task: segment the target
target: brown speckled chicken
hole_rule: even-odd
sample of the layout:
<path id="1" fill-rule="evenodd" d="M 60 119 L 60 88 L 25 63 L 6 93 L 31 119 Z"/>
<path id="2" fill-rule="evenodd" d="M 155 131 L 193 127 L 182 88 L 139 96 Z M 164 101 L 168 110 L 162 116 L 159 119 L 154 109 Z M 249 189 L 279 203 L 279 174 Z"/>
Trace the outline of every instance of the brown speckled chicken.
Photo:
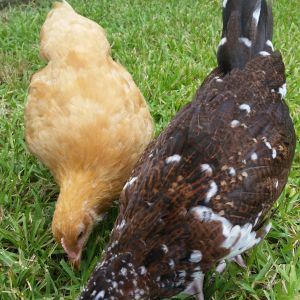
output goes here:
<path id="1" fill-rule="evenodd" d="M 112 60 L 110 54 L 111 50 L 104 31 L 98 24 L 76 13 L 68 3 L 55 3 L 54 8 L 48 15 L 41 32 L 41 56 L 48 61 L 48 65 L 34 75 L 31 82 L 25 114 L 26 140 L 29 150 L 43 162 L 51 171 L 60 187 L 60 191 L 53 219 L 52 229 L 57 242 L 61 243 L 73 263 L 79 264 L 82 250 L 94 225 L 101 217 L 112 201 L 118 197 L 125 182 L 143 151 L 151 139 L 153 128 L 152 119 L 144 99 L 129 73 L 118 63 Z"/>
<path id="2" fill-rule="evenodd" d="M 234 259 L 240 263 L 240 254 L 258 244 L 271 228 L 268 218 L 272 206 L 286 184 L 295 148 L 295 133 L 287 106 L 284 101 L 285 89 L 284 65 L 280 53 L 272 50 L 272 11 L 265 0 L 224 0 L 223 22 L 224 26 L 222 39 L 218 49 L 219 66 L 205 81 L 198 91 L 194 100 L 180 111 L 169 125 L 147 149 L 122 192 L 120 213 L 112 233 L 111 240 L 101 263 L 97 266 L 81 296 L 81 300 L 94 299 L 118 300 L 141 299 L 164 299 L 184 291 L 200 300 L 204 299 L 202 285 L 205 273 L 224 259 Z"/>

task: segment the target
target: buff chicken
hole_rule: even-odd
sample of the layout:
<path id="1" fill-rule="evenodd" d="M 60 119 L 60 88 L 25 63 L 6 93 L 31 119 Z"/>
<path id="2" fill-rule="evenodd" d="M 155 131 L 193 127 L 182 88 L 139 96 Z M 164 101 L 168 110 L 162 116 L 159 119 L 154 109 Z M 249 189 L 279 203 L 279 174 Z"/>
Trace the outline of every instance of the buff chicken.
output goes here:
<path id="1" fill-rule="evenodd" d="M 111 49 L 103 29 L 96 23 L 76 13 L 68 3 L 64 1 L 54 5 L 41 29 L 41 41 L 40 54 L 48 63 L 46 67 L 34 74 L 30 84 L 28 99 L 25 110 L 25 125 L 26 141 L 29 151 L 50 169 L 60 189 L 52 224 L 52 231 L 57 242 L 62 245 L 70 260 L 75 266 L 79 266 L 82 251 L 96 222 L 102 219 L 104 213 L 114 200 L 118 198 L 124 184 L 140 156 L 152 137 L 153 129 L 153 122 L 144 98 L 128 72 L 123 66 L 113 60 L 111 56 Z"/>
<path id="2" fill-rule="evenodd" d="M 165 299 L 184 291 L 199 300 L 203 300 L 203 280 L 206 273 L 225 260 L 234 260 L 242 264 L 241 254 L 258 244 L 266 235 L 271 228 L 270 213 L 272 206 L 281 193 L 287 181 L 295 149 L 295 132 L 284 97 L 286 91 L 284 63 L 279 52 L 273 50 L 272 39 L 272 10 L 265 0 L 225 0 L 223 6 L 223 34 L 218 50 L 218 67 L 211 73 L 198 90 L 193 101 L 183 108 L 154 142 L 149 145 L 121 194 L 121 208 L 108 246 L 101 262 L 96 268 L 81 295 L 80 300 L 95 299 L 118 300 L 141 299 Z"/>

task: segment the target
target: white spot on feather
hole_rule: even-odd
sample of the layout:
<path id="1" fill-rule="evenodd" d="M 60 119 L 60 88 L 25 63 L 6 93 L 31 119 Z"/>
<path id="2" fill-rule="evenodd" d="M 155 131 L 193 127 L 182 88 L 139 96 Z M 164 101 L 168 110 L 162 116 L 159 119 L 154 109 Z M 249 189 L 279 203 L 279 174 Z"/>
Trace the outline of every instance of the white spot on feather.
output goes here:
<path id="1" fill-rule="evenodd" d="M 179 162 L 181 160 L 181 156 L 177 154 L 174 155 L 169 157 L 164 161 L 168 164 L 174 162 Z"/>
<path id="2" fill-rule="evenodd" d="M 279 181 L 277 179 L 275 182 L 275 188 L 277 189 L 279 185 Z"/>
<path id="3" fill-rule="evenodd" d="M 193 251 L 190 257 L 189 261 L 193 263 L 199 263 L 201 261 L 202 257 L 202 253 L 198 250 L 193 250 Z"/>
<path id="4" fill-rule="evenodd" d="M 236 256 L 244 252 L 260 242 L 261 238 L 256 238 L 256 232 L 252 231 L 253 227 L 249 222 L 242 226 L 238 225 L 233 225 L 230 221 L 214 212 L 210 208 L 203 206 L 199 206 L 192 209 L 192 210 L 196 215 L 198 219 L 202 222 L 209 222 L 216 221 L 222 223 L 222 233 L 225 239 L 223 243 L 220 246 L 230 250 L 230 252 L 225 258 L 231 258 Z"/>
<path id="5" fill-rule="evenodd" d="M 197 269 L 198 270 L 194 269 L 196 270 L 192 275 L 191 277 L 195 279 L 200 279 L 203 275 L 203 273 Z"/>
<path id="6" fill-rule="evenodd" d="M 223 2 L 223 6 L 225 9 L 227 2 L 227 0 L 224 0 Z"/>
<path id="7" fill-rule="evenodd" d="M 105 294 L 105 291 L 101 290 L 103 291 L 100 291 L 97 295 L 94 300 L 96 300 L 103 299 Z"/>
<path id="8" fill-rule="evenodd" d="M 256 8 L 254 11 L 252 16 L 256 23 L 257 26 L 259 19 L 261 11 L 261 1 L 258 1 Z"/>
<path id="9" fill-rule="evenodd" d="M 281 94 L 281 99 L 284 99 L 286 95 L 287 91 L 286 83 L 281 86 L 283 87 L 280 87 L 278 93 Z"/>
<path id="10" fill-rule="evenodd" d="M 254 152 L 251 156 L 251 160 L 256 161 L 258 158 L 258 156 L 256 152 Z"/>
<path id="11" fill-rule="evenodd" d="M 129 183 L 128 181 L 129 185 L 130 185 L 134 183 L 137 179 L 139 177 L 132 177 L 134 178 L 130 179 Z"/>
<path id="12" fill-rule="evenodd" d="M 123 189 L 126 189 L 128 185 L 129 186 L 132 185 L 138 178 L 139 177 L 134 177 L 130 179 L 125 185 Z"/>
<path id="13" fill-rule="evenodd" d="M 232 128 L 235 128 L 239 126 L 240 125 L 240 121 L 236 120 L 233 120 L 230 125 Z"/>
<path id="14" fill-rule="evenodd" d="M 124 220 L 122 220 L 121 224 L 116 226 L 116 229 L 119 230 L 123 229 L 125 226 L 126 225 L 126 221 Z"/>
<path id="15" fill-rule="evenodd" d="M 236 170 L 232 167 L 229 168 L 229 173 L 231 176 L 235 176 L 236 174 Z"/>
<path id="16" fill-rule="evenodd" d="M 272 151 L 272 157 L 274 160 L 277 156 L 277 152 L 275 148 L 273 148 Z"/>
<path id="17" fill-rule="evenodd" d="M 205 172 L 206 174 L 211 176 L 213 172 L 212 169 L 209 164 L 202 164 L 201 167 L 202 172 Z"/>
<path id="18" fill-rule="evenodd" d="M 253 227 L 255 227 L 257 224 L 261 216 L 263 211 L 259 212 L 259 213 L 254 223 Z"/>
<path id="19" fill-rule="evenodd" d="M 242 176 L 247 178 L 248 177 L 248 173 L 244 171 L 244 172 L 241 173 Z"/>
<path id="20" fill-rule="evenodd" d="M 173 259 L 170 259 L 168 265 L 169 263 L 169 266 L 173 269 L 175 267 L 175 263 Z"/>
<path id="21" fill-rule="evenodd" d="M 227 38 L 225 37 L 223 38 L 222 38 L 218 46 L 218 47 L 222 46 L 227 42 Z"/>
<path id="22" fill-rule="evenodd" d="M 141 276 L 142 275 L 146 274 L 147 270 L 145 267 L 146 266 L 142 266 L 139 268 L 139 272 Z"/>
<path id="23" fill-rule="evenodd" d="M 243 104 L 239 106 L 240 110 L 244 110 L 248 113 L 250 113 L 251 109 L 249 105 L 247 104 Z"/>
<path id="24" fill-rule="evenodd" d="M 127 276 L 127 269 L 123 267 L 122 269 L 121 267 L 120 273 L 121 275 L 126 276 Z"/>
<path id="25" fill-rule="evenodd" d="M 267 40 L 266 45 L 270 47 L 272 50 L 273 52 L 274 50 L 274 48 L 272 42 L 269 40 Z"/>
<path id="26" fill-rule="evenodd" d="M 222 80 L 219 76 L 215 76 L 214 79 L 218 82 L 223 82 L 223 78 Z"/>
<path id="27" fill-rule="evenodd" d="M 213 181 L 210 184 L 210 185 L 209 189 L 206 195 L 205 202 L 208 203 L 210 201 L 213 196 L 215 196 L 218 190 L 217 184 Z"/>
<path id="28" fill-rule="evenodd" d="M 164 244 L 162 244 L 161 246 L 161 250 L 162 249 L 164 253 L 168 253 L 168 247 Z"/>
<path id="29" fill-rule="evenodd" d="M 240 43 L 243 43 L 246 47 L 250 48 L 252 46 L 252 42 L 247 38 L 246 37 L 242 37 L 238 39 Z"/>
<path id="30" fill-rule="evenodd" d="M 261 51 L 260 50 L 259 55 L 264 56 L 268 56 L 271 54 L 269 52 L 265 51 Z"/>
<path id="31" fill-rule="evenodd" d="M 265 144 L 268 149 L 272 149 L 272 147 L 270 143 L 266 141 L 265 140 Z"/>

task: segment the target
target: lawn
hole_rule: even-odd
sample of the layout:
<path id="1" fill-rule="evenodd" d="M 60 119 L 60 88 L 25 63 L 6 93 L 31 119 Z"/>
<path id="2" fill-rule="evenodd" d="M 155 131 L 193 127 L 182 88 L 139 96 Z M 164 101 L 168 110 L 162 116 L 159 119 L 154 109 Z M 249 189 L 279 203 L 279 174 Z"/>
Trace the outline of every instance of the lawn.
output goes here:
<path id="1" fill-rule="evenodd" d="M 56 198 L 58 194 L 57 187 L 49 171 L 27 152 L 24 140 L 24 128 L 23 113 L 30 76 L 44 65 L 38 56 L 39 46 L 39 31 L 52 2 L 47 0 L 36 1 L 24 4 L 7 7 L 0 11 L 0 299 L 75 299 L 95 266 L 107 241 L 117 213 L 117 208 L 111 209 L 108 219 L 98 226 L 87 246 L 88 250 L 84 254 L 81 270 L 77 272 L 70 267 L 62 250 L 54 242 L 50 228 Z M 113 56 L 129 70 L 149 103 L 156 125 L 156 134 L 160 132 L 183 105 L 191 100 L 197 88 L 216 63 L 216 51 L 221 31 L 221 5 L 219 0 L 148 0 L 69 0 L 77 11 L 101 24 L 106 29 L 113 51 Z M 207 276 L 205 284 L 206 300 L 253 299 L 291 300 L 300 299 L 300 173 L 299 144 L 297 144 L 296 154 L 288 185 L 276 205 L 278 209 L 273 219 L 273 229 L 264 242 L 244 255 L 248 267 L 244 270 L 233 264 L 229 265 L 224 273 L 211 280 L 213 273 Z M 274 4 L 274 46 L 282 52 L 286 64 L 288 90 L 287 99 L 297 132 L 300 133 L 300 49 L 300 0 L 276 0 Z"/>

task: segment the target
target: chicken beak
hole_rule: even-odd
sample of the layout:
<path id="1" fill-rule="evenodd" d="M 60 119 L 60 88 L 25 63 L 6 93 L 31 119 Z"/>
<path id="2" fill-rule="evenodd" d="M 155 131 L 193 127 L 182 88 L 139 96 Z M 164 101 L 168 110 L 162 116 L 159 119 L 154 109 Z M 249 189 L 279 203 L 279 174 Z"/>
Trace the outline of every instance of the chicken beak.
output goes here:
<path id="1" fill-rule="evenodd" d="M 63 237 L 61 240 L 61 244 L 68 256 L 68 258 L 72 266 L 77 270 L 81 269 L 80 268 L 81 256 L 82 252 L 82 248 L 79 248 L 76 252 L 69 249 L 68 248 L 65 243 Z"/>
<path id="2" fill-rule="evenodd" d="M 81 269 L 80 268 L 81 261 L 81 257 L 77 258 L 78 259 L 74 259 L 70 257 L 69 256 L 69 260 L 72 266 L 77 270 Z"/>

